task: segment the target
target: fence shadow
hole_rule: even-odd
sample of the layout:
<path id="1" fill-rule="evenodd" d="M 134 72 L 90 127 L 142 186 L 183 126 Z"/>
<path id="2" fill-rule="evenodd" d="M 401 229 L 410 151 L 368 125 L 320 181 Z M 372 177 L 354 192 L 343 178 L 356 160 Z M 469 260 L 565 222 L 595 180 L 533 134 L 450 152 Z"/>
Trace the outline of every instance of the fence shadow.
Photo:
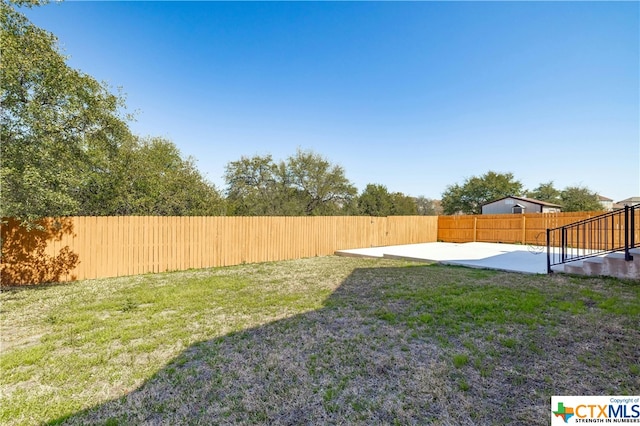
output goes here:
<path id="1" fill-rule="evenodd" d="M 69 275 L 79 262 L 79 256 L 67 245 L 52 253 L 50 246 L 54 243 L 62 241 L 64 235 L 73 235 L 73 221 L 69 218 L 49 218 L 38 221 L 35 226 L 29 229 L 16 220 L 11 218 L 3 219 L 0 227 L 1 243 L 0 282 L 2 286 L 22 286 L 56 282 Z M 74 280 L 75 276 L 71 275 L 69 279 Z"/>

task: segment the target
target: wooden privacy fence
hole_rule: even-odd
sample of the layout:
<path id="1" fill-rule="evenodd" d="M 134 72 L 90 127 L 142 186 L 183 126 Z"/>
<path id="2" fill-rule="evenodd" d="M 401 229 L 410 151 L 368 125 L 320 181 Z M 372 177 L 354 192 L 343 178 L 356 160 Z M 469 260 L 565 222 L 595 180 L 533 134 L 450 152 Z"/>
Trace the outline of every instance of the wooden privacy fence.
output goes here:
<path id="1" fill-rule="evenodd" d="M 451 242 L 486 242 L 515 243 L 537 245 L 546 245 L 546 229 L 562 226 L 598 215 L 604 212 L 592 212 L 540 213 L 514 214 L 476 215 L 438 216 L 438 241 Z"/>
<path id="2" fill-rule="evenodd" d="M 0 266 L 2 285 L 12 285 L 111 277 L 197 268 L 235 265 L 245 263 L 284 260 L 333 254 L 336 250 L 377 246 L 430 242 L 436 241 L 438 220 L 435 216 L 364 217 L 358 216 L 312 217 L 168 217 L 124 216 L 120 217 L 69 217 L 43 219 L 38 228 L 28 231 L 13 219 L 4 219 L 1 226 L 2 246 L 2 262 Z"/>

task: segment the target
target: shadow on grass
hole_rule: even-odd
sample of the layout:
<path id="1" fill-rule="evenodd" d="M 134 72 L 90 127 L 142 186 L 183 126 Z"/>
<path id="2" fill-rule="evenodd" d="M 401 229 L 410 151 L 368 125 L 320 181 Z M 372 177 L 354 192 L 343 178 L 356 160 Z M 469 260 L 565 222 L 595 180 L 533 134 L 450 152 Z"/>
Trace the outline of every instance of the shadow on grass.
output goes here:
<path id="1" fill-rule="evenodd" d="M 50 422 L 56 424 L 405 424 L 548 424 L 550 396 L 557 393 L 591 390 L 607 393 L 608 378 L 594 376 L 587 390 L 576 386 L 584 375 L 552 377 L 559 366 L 558 359 L 542 351 L 531 352 L 529 347 L 519 354 L 519 325 L 507 326 L 505 337 L 465 336 L 464 328 L 449 328 L 434 319 L 433 305 L 425 298 L 404 297 L 414 289 L 402 286 L 407 277 L 429 270 L 445 275 L 448 268 L 438 266 L 356 269 L 325 302 L 322 308 L 192 345 L 139 387 L 123 397 Z M 471 270 L 462 272 L 467 279 L 474 277 L 479 283 L 499 276 L 501 280 L 518 282 L 520 275 Z M 544 327 L 532 328 L 524 324 L 528 339 L 546 338 Z M 466 318 L 470 312 L 452 313 L 452 322 L 474 324 L 478 318 Z M 485 376 L 482 372 L 482 365 L 491 367 Z"/>

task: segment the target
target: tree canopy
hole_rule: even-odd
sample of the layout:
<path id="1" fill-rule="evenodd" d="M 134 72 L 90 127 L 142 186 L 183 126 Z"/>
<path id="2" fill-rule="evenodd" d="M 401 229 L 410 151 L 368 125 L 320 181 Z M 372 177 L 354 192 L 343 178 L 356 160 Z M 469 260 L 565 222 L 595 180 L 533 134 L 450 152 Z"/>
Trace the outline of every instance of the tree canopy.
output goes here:
<path id="1" fill-rule="evenodd" d="M 563 211 L 569 212 L 578 211 L 596 211 L 604 209 L 596 193 L 585 187 L 579 186 L 572 186 L 564 189 L 561 193 L 561 204 L 563 208 Z"/>
<path id="2" fill-rule="evenodd" d="M 76 195 L 83 182 L 84 176 L 102 160 L 114 154 L 120 142 L 131 137 L 125 117 L 121 112 L 124 103 L 122 97 L 115 95 L 91 77 L 69 67 L 58 46 L 56 36 L 32 24 L 24 15 L 18 12 L 8 2 L 0 2 L 0 48 L 2 52 L 0 131 L 2 164 L 0 168 L 0 183 L 3 199 L 0 209 L 0 215 L 31 219 L 42 216 L 75 214 L 79 205 Z M 21 2 L 28 4 L 40 2 Z"/>
<path id="3" fill-rule="evenodd" d="M 418 215 L 418 207 L 415 198 L 404 194 L 400 192 L 395 192 L 391 194 L 392 200 L 392 206 L 391 215 L 397 216 L 412 215 Z"/>
<path id="4" fill-rule="evenodd" d="M 342 166 L 332 164 L 322 156 L 312 151 L 305 151 L 298 149 L 295 155 L 288 158 L 285 169 L 290 184 L 298 194 L 304 206 L 304 215 L 333 215 L 339 213 L 342 209 L 357 193 L 355 186 L 346 178 L 345 171 Z"/>
<path id="5" fill-rule="evenodd" d="M 225 213 L 224 203 L 218 190 L 203 177 L 197 169 L 193 158 L 183 158 L 179 150 L 171 141 L 156 137 L 140 139 L 135 137 L 133 141 L 122 145 L 105 170 L 99 170 L 87 177 L 79 198 L 80 202 L 79 214 L 86 215 L 162 215 L 169 216 L 220 215 Z"/>
<path id="6" fill-rule="evenodd" d="M 526 192 L 527 197 L 541 201 L 561 205 L 562 203 L 561 195 L 561 191 L 555 188 L 553 184 L 553 180 L 545 183 L 541 183 L 539 186 L 532 190 Z"/>
<path id="7" fill-rule="evenodd" d="M 445 214 L 480 214 L 482 204 L 497 199 L 508 196 L 518 196 L 523 193 L 522 184 L 514 178 L 511 173 L 501 174 L 490 171 L 484 175 L 467 179 L 463 185 L 456 184 L 449 186 L 442 196 L 442 206 Z M 585 187 L 577 186 L 567 187 L 563 190 L 559 190 L 554 187 L 552 180 L 538 185 L 535 189 L 524 192 L 527 197 L 542 201 L 560 205 L 565 212 L 580 211 L 597 211 L 603 208 L 596 193 Z"/>
<path id="8" fill-rule="evenodd" d="M 128 126 L 129 116 L 124 113 L 124 98 L 90 76 L 69 67 L 54 35 L 34 25 L 9 2 L 0 1 L 0 48 L 2 52 L 2 67 L 0 101 L 0 157 L 0 186 L 2 193 L 0 216 L 13 216 L 27 223 L 43 216 L 140 214 L 173 215 L 220 214 L 224 211 L 220 194 L 198 171 L 192 158 L 183 158 L 175 145 L 170 141 L 158 138 L 139 139 L 132 134 Z M 20 0 L 12 4 L 32 6 L 47 2 L 38 0 Z"/>
<path id="9" fill-rule="evenodd" d="M 228 163 L 225 170 L 226 191 L 230 214 L 241 215 L 335 215 L 345 211 L 345 206 L 350 204 L 357 191 L 345 175 L 344 169 L 340 166 L 332 164 L 322 156 L 311 151 L 299 150 L 285 161 L 274 162 L 272 155 L 248 157 L 243 157 L 239 160 Z"/>
<path id="10" fill-rule="evenodd" d="M 541 183 L 538 187 L 531 191 L 527 191 L 527 196 L 535 199 L 560 205 L 565 212 L 582 211 L 593 211 L 602 210 L 603 206 L 600 202 L 597 194 L 588 188 L 581 186 L 569 186 L 562 190 L 558 190 L 553 186 L 553 182 L 551 181 L 545 183 Z"/>
<path id="11" fill-rule="evenodd" d="M 289 183 L 284 162 L 275 163 L 271 155 L 257 156 L 250 157 L 243 156 L 240 160 L 229 162 L 225 169 L 225 180 L 227 187 L 228 214 L 245 216 L 266 215 L 294 215 L 301 214 L 300 206 L 293 198 L 295 192 Z"/>
<path id="12" fill-rule="evenodd" d="M 376 184 L 368 184 L 366 187 L 357 199 L 358 213 L 363 215 L 376 216 L 388 216 L 392 214 L 393 204 L 393 200 L 392 196 L 384 185 Z"/>
<path id="13" fill-rule="evenodd" d="M 482 176 L 467 178 L 462 185 L 456 184 L 448 186 L 442 195 L 442 207 L 445 214 L 454 214 L 458 213 L 469 214 L 480 214 L 482 205 L 493 200 L 511 195 L 516 196 L 521 195 L 523 191 L 523 186 L 521 182 L 515 179 L 512 173 L 498 173 L 493 171 L 489 171 Z"/>

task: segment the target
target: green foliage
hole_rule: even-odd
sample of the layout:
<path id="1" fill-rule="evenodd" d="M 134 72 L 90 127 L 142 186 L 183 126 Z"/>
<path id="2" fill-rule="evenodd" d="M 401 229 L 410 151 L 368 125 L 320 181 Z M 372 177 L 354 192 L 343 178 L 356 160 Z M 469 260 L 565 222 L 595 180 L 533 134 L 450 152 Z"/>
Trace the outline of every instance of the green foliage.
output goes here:
<path id="1" fill-rule="evenodd" d="M 368 184 L 357 200 L 359 213 L 363 215 L 376 216 L 387 216 L 391 215 L 393 204 L 392 196 L 384 185 L 376 184 Z"/>
<path id="2" fill-rule="evenodd" d="M 442 206 L 444 214 L 454 214 L 458 213 L 469 214 L 480 214 L 482 204 L 504 197 L 511 195 L 516 196 L 521 195 L 523 191 L 523 186 L 521 182 L 516 180 L 512 173 L 498 173 L 490 171 L 479 177 L 475 177 L 467 178 L 462 185 L 455 184 L 448 186 L 442 196 Z"/>
<path id="3" fill-rule="evenodd" d="M 416 202 L 415 198 L 406 195 L 400 192 L 396 192 L 392 194 L 391 193 L 392 205 L 391 215 L 399 216 L 408 215 L 417 215 L 418 211 Z"/>
<path id="4" fill-rule="evenodd" d="M 13 4 L 17 6 L 26 7 L 30 8 L 34 6 L 38 6 L 43 5 L 49 3 L 49 0 L 11 0 L 5 2 L 8 3 Z"/>
<path id="5" fill-rule="evenodd" d="M 553 181 L 550 181 L 546 183 L 541 183 L 538 187 L 530 191 L 526 191 L 526 196 L 533 199 L 550 203 L 561 205 L 562 203 L 561 195 L 561 191 L 557 189 L 553 186 Z"/>
<path id="6" fill-rule="evenodd" d="M 200 175 L 192 158 L 183 159 L 173 143 L 159 138 L 140 140 L 133 136 L 121 111 L 125 100 L 89 76 L 69 67 L 59 49 L 54 35 L 35 26 L 4 0 L 0 5 L 2 63 L 0 129 L 1 148 L 0 183 L 2 190 L 1 216 L 14 216 L 29 224 L 43 216 L 86 215 L 208 215 L 224 213 L 223 202 L 217 190 Z M 13 5 L 29 6 L 45 3 L 39 0 L 13 1 Z"/>
<path id="7" fill-rule="evenodd" d="M 227 201 L 230 214 L 244 216 L 267 215 L 302 215 L 302 208 L 296 197 L 296 193 L 290 186 L 285 164 L 282 162 L 278 164 L 274 162 L 271 155 L 261 156 L 256 155 L 250 158 L 242 156 L 240 160 L 228 163 L 225 172 L 225 180 L 227 184 Z"/>
<path id="8" fill-rule="evenodd" d="M 105 169 L 97 170 L 88 176 L 79 194 L 80 202 L 79 215 L 151 215 L 174 216 L 205 215 L 219 215 L 224 213 L 224 206 L 222 198 L 217 189 L 204 178 L 197 169 L 193 158 L 183 159 L 179 150 L 172 142 L 161 138 L 149 138 L 140 140 L 136 138 L 120 147 L 117 153 Z"/>
<path id="9" fill-rule="evenodd" d="M 77 190 L 81 187 L 86 173 L 96 166 L 96 158 L 106 159 L 116 151 L 119 143 L 131 136 L 120 110 L 123 105 L 122 97 L 115 95 L 91 77 L 68 67 L 59 49 L 54 35 L 35 26 L 8 3 L 0 2 L 0 47 L 2 51 L 2 62 L 0 130 L 2 164 L 0 168 L 0 182 L 3 200 L 0 209 L 0 216 L 12 216 L 28 220 L 46 216 L 74 214 L 78 210 Z M 26 5 L 34 5 L 40 2 L 17 2 Z"/>
<path id="10" fill-rule="evenodd" d="M 532 191 L 527 191 L 526 196 L 539 200 L 561 205 L 564 211 L 568 212 L 577 211 L 597 211 L 603 209 L 602 205 L 599 200 L 597 194 L 586 187 L 579 186 L 567 187 L 561 191 L 557 189 L 553 186 L 553 181 L 541 184 Z"/>
<path id="11" fill-rule="evenodd" d="M 574 187 L 567 187 L 562 191 L 561 196 L 563 211 L 569 212 L 578 211 L 596 211 L 603 210 L 603 207 L 598 198 L 597 194 L 585 187 L 576 186 Z"/>
<path id="12" fill-rule="evenodd" d="M 296 155 L 289 157 L 286 162 L 275 163 L 270 155 L 265 156 L 243 157 L 239 160 L 228 163 L 225 172 L 225 179 L 227 186 L 227 197 L 230 213 L 238 215 L 332 215 L 344 212 L 345 207 L 350 205 L 356 189 L 348 180 L 342 167 L 330 164 L 328 160 L 313 152 L 298 150 Z"/>
<path id="13" fill-rule="evenodd" d="M 393 193 L 389 193 L 386 186 L 378 184 L 369 184 L 357 199 L 357 214 L 373 216 L 408 215 L 417 215 L 418 211 L 415 199 L 400 192 Z"/>
<path id="14" fill-rule="evenodd" d="M 346 178 L 344 169 L 338 165 L 333 165 L 320 155 L 311 151 L 305 151 L 298 149 L 294 156 L 289 157 L 286 167 L 287 174 L 291 185 L 297 192 L 304 205 L 304 213 L 308 215 L 331 215 L 339 213 L 343 205 L 356 195 L 357 191 L 350 181 Z"/>
<path id="15" fill-rule="evenodd" d="M 490 171 L 484 175 L 466 179 L 463 185 L 449 185 L 442 196 L 442 206 L 444 214 L 480 214 L 482 204 L 497 199 L 511 195 L 518 196 L 523 193 L 523 188 L 521 183 L 515 179 L 511 173 L 501 174 Z M 562 206 L 562 210 L 567 212 L 578 211 L 597 211 L 603 209 L 596 193 L 585 187 L 568 187 L 561 191 L 554 187 L 553 181 L 539 184 L 535 189 L 524 192 L 526 196 L 537 200 L 556 204 Z M 419 210 L 427 203 L 419 198 L 418 202 Z"/>

